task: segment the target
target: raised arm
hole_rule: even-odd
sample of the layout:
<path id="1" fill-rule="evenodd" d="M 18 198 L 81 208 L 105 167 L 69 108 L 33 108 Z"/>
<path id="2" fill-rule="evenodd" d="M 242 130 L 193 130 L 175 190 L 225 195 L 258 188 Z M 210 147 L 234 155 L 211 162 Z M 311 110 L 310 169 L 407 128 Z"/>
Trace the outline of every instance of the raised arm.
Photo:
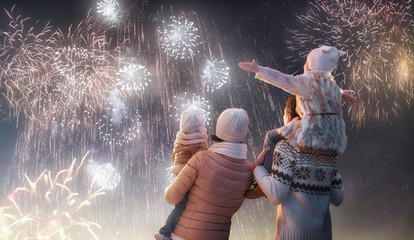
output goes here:
<path id="1" fill-rule="evenodd" d="M 355 92 L 352 90 L 342 90 L 341 88 L 341 97 L 342 101 L 353 104 L 354 103 L 355 103 L 357 99 L 352 95 Z"/>
<path id="2" fill-rule="evenodd" d="M 277 70 L 265 67 L 262 67 L 257 64 L 255 60 L 251 62 L 240 62 L 239 67 L 243 70 L 256 73 L 255 78 L 259 79 L 274 86 L 278 87 L 289 93 L 303 97 L 305 93 L 303 87 L 304 86 L 302 78 L 300 76 L 296 77 L 292 75 L 285 74 Z"/>

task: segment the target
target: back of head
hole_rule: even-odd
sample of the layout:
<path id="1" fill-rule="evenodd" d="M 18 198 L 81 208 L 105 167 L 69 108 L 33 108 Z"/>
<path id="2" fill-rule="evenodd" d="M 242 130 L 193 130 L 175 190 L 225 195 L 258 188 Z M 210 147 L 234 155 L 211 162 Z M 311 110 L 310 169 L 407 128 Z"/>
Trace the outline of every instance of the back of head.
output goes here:
<path id="1" fill-rule="evenodd" d="M 296 108 L 297 108 L 296 100 L 296 96 L 294 95 L 290 95 L 285 98 L 286 108 L 287 113 L 291 114 L 291 116 L 292 118 L 299 117 L 299 115 Z"/>
<path id="2" fill-rule="evenodd" d="M 194 109 L 189 108 L 182 112 L 180 119 L 180 130 L 188 134 L 188 133 L 201 132 L 200 130 L 205 127 L 203 116 L 202 112 L 199 111 Z"/>
<path id="3" fill-rule="evenodd" d="M 339 50 L 334 47 L 326 46 L 322 46 L 322 47 L 314 49 L 309 53 L 307 57 L 307 61 L 304 68 L 305 72 L 310 70 L 315 71 L 320 71 L 331 72 L 335 69 L 339 59 L 339 57 L 345 55 L 345 52 Z"/>
<path id="4" fill-rule="evenodd" d="M 241 142 L 245 139 L 248 129 L 248 125 L 249 121 L 247 113 L 243 109 L 239 108 L 231 108 L 222 112 L 217 121 L 216 132 L 216 136 L 224 141 L 237 143 Z"/>

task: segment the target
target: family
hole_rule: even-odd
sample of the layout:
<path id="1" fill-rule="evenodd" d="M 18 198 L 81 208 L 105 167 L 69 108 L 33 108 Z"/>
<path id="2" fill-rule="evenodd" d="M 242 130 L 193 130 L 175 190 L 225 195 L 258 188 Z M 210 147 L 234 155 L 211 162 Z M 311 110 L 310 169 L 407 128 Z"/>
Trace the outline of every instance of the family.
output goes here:
<path id="1" fill-rule="evenodd" d="M 277 214 L 275 239 L 291 240 L 332 239 L 331 222 L 329 208 L 330 204 L 337 206 L 343 202 L 344 190 L 338 168 L 338 156 L 345 150 L 347 141 L 342 113 L 342 101 L 352 103 L 356 101 L 349 90 L 341 90 L 330 73 L 335 69 L 340 56 L 346 54 L 334 47 L 323 46 L 313 50 L 308 54 L 303 74 L 295 76 L 284 74 L 276 70 L 260 66 L 255 61 L 239 63 L 239 67 L 246 71 L 255 73 L 256 78 L 282 89 L 291 94 L 286 99 L 286 107 L 284 111 L 284 126 L 268 132 L 264 142 L 264 149 L 253 165 L 246 158 L 248 148 L 244 142 L 248 129 L 249 119 L 245 110 L 238 108 L 231 108 L 222 112 L 217 121 L 215 135 L 211 135 L 212 145 L 207 147 L 207 133 L 201 112 L 193 109 L 187 109 L 181 114 L 179 131 L 176 136 L 173 153 L 171 172 L 176 176 L 165 191 L 166 201 L 176 206 L 168 217 L 166 223 L 154 236 L 158 240 L 172 239 L 177 240 L 224 240 L 229 238 L 232 216 L 242 205 L 246 197 L 251 199 L 266 196 L 273 205 L 277 206 Z"/>

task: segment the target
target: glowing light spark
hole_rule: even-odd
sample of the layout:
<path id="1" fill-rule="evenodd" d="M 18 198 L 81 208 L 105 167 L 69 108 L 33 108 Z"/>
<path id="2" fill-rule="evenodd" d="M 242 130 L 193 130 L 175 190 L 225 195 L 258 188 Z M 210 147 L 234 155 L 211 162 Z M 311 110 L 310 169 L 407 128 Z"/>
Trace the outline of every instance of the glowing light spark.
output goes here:
<path id="1" fill-rule="evenodd" d="M 200 37 L 198 34 L 198 28 L 194 27 L 194 23 L 186 19 L 182 16 L 177 17 L 171 15 L 170 22 L 165 25 L 165 29 L 162 31 L 160 31 L 160 36 L 161 46 L 164 51 L 167 55 L 176 59 L 186 59 L 190 58 L 195 55 L 197 45 L 200 45 Z"/>
<path id="2" fill-rule="evenodd" d="M 100 188 L 108 190 L 112 190 L 116 188 L 119 184 L 121 180 L 121 176 L 120 175 L 111 163 L 100 164 L 95 161 L 91 160 L 88 160 L 87 167 L 87 172 L 90 177 L 92 180 L 92 185 L 96 185 Z"/>
<path id="3" fill-rule="evenodd" d="M 228 81 L 229 77 L 229 72 L 230 68 L 229 68 L 227 63 L 224 60 L 218 61 L 215 59 L 211 61 L 209 60 L 208 60 L 203 69 L 203 73 L 202 77 L 203 81 L 203 84 L 206 88 L 207 92 L 213 92 L 216 90 L 221 88 Z"/>
<path id="4" fill-rule="evenodd" d="M 97 223 L 85 220 L 87 216 L 85 216 L 83 209 L 91 205 L 94 200 L 105 193 L 100 189 L 94 192 L 89 191 L 86 195 L 77 191 L 73 188 L 79 180 L 78 172 L 87 156 L 85 156 L 75 171 L 75 166 L 76 160 L 74 160 L 69 168 L 60 171 L 53 177 L 50 171 L 44 170 L 37 179 L 33 182 L 26 176 L 29 187 L 18 187 L 8 198 L 10 204 L 6 206 L 0 207 L 0 219 L 2 223 L 2 232 L 0 235 L 4 234 L 11 239 L 54 239 L 59 236 L 62 239 L 73 239 L 72 236 L 79 236 L 79 226 L 84 227 L 85 233 L 82 233 L 84 237 L 91 236 L 95 239 L 98 239 L 96 234 L 92 228 L 101 228 Z"/>
<path id="5" fill-rule="evenodd" d="M 110 92 L 109 100 L 110 106 L 112 110 L 111 115 L 112 116 L 111 121 L 113 124 L 118 125 L 120 124 L 126 113 L 126 106 L 119 95 L 120 95 L 120 91 L 117 89 L 115 89 Z"/>
<path id="6" fill-rule="evenodd" d="M 210 118 L 210 108 L 209 101 L 207 100 L 203 97 L 196 95 L 193 94 L 192 96 L 188 98 L 186 97 L 182 97 L 174 96 L 174 99 L 178 102 L 180 102 L 176 105 L 172 106 L 170 104 L 170 108 L 174 108 L 175 112 L 174 116 L 177 121 L 181 120 L 180 119 L 181 113 L 185 110 L 190 108 L 193 109 L 197 110 L 203 113 L 203 118 L 206 125 L 208 125 L 211 119 Z M 185 91 L 185 95 L 187 96 L 187 94 Z M 170 115 L 171 118 L 174 115 Z"/>
<path id="7" fill-rule="evenodd" d="M 396 61 L 395 65 L 398 78 L 401 84 L 405 85 L 410 84 L 409 80 L 411 79 L 412 80 L 413 71 L 412 66 L 414 66 L 414 56 L 412 55 L 400 55 L 396 60 Z M 413 84 L 412 81 L 411 84 Z"/>
<path id="8" fill-rule="evenodd" d="M 104 143 L 115 146 L 122 146 L 131 142 L 139 136 L 139 129 L 141 124 L 140 120 L 141 116 L 137 113 L 130 117 L 126 112 L 122 120 L 119 120 L 119 122 L 114 122 L 113 116 L 114 112 L 109 108 L 110 115 L 106 114 L 102 116 L 96 124 L 98 129 L 99 137 Z"/>
<path id="9" fill-rule="evenodd" d="M 120 13 L 119 4 L 117 0 L 103 0 L 105 1 L 98 2 L 97 5 L 97 12 L 102 15 L 105 20 L 109 23 L 111 24 L 115 24 L 119 22 L 120 20 Z"/>
<path id="10" fill-rule="evenodd" d="M 117 85 L 121 87 L 119 88 L 128 92 L 132 92 L 144 90 L 148 85 L 151 81 L 150 77 L 151 75 L 147 68 L 141 65 L 135 64 L 130 64 L 121 68 L 117 74 L 119 81 Z"/>
<path id="11" fill-rule="evenodd" d="M 412 50 L 414 46 L 413 36 L 414 23 L 410 10 L 410 1 L 391 1 L 377 0 L 372 3 L 361 1 L 318 0 L 314 3 L 310 3 L 306 13 L 298 16 L 298 27 L 287 30 L 291 37 L 287 42 L 288 48 L 296 54 L 289 57 L 303 62 L 308 52 L 319 45 L 331 45 L 348 52 L 342 63 L 338 63 L 337 71 L 341 74 L 335 77 L 338 83 L 344 83 L 345 88 L 354 89 L 359 102 L 349 108 L 348 112 L 356 126 L 361 126 L 372 120 L 386 124 L 391 114 L 397 115 L 402 104 L 409 103 L 414 99 L 412 92 L 414 92 L 412 75 L 408 74 L 404 81 L 398 80 L 406 71 L 402 70 L 405 63 L 411 70 L 414 66 L 412 61 L 405 62 L 398 59 L 405 59 L 401 56 L 413 56 Z"/>

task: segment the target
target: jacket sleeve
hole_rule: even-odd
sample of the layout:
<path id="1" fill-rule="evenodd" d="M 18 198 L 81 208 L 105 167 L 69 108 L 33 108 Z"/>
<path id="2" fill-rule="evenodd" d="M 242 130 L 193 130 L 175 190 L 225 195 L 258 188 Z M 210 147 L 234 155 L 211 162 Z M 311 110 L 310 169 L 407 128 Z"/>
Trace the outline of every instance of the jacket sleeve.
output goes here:
<path id="1" fill-rule="evenodd" d="M 256 167 L 254 171 L 254 175 L 258 184 L 271 203 L 271 204 L 276 205 L 283 203 L 288 195 L 293 174 L 293 166 L 287 158 L 280 158 L 276 148 L 274 154 L 278 155 L 272 159 L 277 162 L 272 165 L 272 171 L 271 175 L 263 166 Z M 281 161 L 285 161 L 282 164 Z"/>
<path id="2" fill-rule="evenodd" d="M 173 151 L 171 156 L 172 162 L 173 163 L 174 163 L 176 154 L 177 154 L 177 149 L 174 143 L 174 146 Z"/>
<path id="3" fill-rule="evenodd" d="M 282 72 L 266 67 L 260 67 L 259 65 L 259 72 L 257 72 L 255 78 L 259 79 L 274 86 L 278 87 L 289 93 L 303 97 L 304 97 L 305 93 L 303 79 L 300 75 L 295 77 L 295 76 L 282 73 Z"/>
<path id="4" fill-rule="evenodd" d="M 344 196 L 344 188 L 342 184 L 342 180 L 339 171 L 336 171 L 335 175 L 333 177 L 331 185 L 332 189 L 331 190 L 330 197 L 330 201 L 334 206 L 338 206 L 341 204 L 342 204 Z"/>
<path id="5" fill-rule="evenodd" d="M 199 163 L 199 158 L 203 155 L 197 154 L 192 157 L 177 176 L 170 185 L 166 188 L 165 193 L 166 201 L 170 204 L 175 205 L 179 203 L 183 199 L 185 195 L 193 185 L 198 175 Z"/>
<path id="6" fill-rule="evenodd" d="M 263 149 L 270 147 L 269 151 L 265 156 L 264 162 L 263 165 L 269 173 L 270 172 L 271 172 L 272 167 L 273 155 L 276 144 L 281 140 L 285 138 L 278 132 L 278 129 L 275 129 L 268 132 L 267 132 L 263 145 Z"/>
<path id="7" fill-rule="evenodd" d="M 278 129 L 273 129 L 275 130 L 268 131 L 266 134 L 263 146 L 263 150 L 264 149 L 268 147 L 270 147 L 272 148 L 268 151 L 272 151 L 270 152 L 273 153 L 274 148 L 279 141 L 284 139 L 284 136 L 278 132 Z"/>

